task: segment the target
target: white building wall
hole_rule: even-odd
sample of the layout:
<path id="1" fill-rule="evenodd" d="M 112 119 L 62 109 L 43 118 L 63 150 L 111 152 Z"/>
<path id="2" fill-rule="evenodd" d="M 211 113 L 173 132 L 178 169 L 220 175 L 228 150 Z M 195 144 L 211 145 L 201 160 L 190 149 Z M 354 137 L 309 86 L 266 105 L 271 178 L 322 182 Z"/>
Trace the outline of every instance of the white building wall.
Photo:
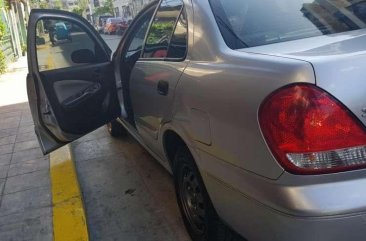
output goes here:
<path id="1" fill-rule="evenodd" d="M 121 17 L 128 18 L 132 18 L 136 16 L 139 11 L 141 11 L 144 6 L 154 0 L 114 0 L 113 4 L 116 10 L 116 8 L 118 8 L 119 16 Z"/>
<path id="2" fill-rule="evenodd" d="M 113 4 L 115 11 L 116 16 L 121 17 L 126 17 L 128 16 L 124 16 L 123 9 L 123 7 L 128 5 L 129 1 L 130 0 L 114 0 L 113 3 Z"/>

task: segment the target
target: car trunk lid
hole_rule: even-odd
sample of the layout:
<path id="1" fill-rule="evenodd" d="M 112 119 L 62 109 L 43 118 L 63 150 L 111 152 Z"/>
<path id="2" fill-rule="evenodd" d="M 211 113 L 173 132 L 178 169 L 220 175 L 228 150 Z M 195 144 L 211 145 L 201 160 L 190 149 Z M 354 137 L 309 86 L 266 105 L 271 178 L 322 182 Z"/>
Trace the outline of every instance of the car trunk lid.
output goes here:
<path id="1" fill-rule="evenodd" d="M 245 52 L 278 56 L 306 61 L 312 64 L 315 73 L 317 86 L 324 89 L 348 107 L 359 119 L 366 126 L 366 30 L 363 29 L 344 33 L 317 37 L 298 40 L 238 50 Z"/>

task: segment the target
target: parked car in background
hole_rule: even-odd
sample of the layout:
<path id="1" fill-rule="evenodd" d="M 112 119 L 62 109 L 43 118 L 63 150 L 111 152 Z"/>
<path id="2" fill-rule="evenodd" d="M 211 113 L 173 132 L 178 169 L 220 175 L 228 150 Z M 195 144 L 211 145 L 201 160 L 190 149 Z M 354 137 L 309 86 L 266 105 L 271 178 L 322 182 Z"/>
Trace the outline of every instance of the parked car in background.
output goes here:
<path id="1" fill-rule="evenodd" d="M 106 24 L 105 24 L 103 33 L 106 34 L 115 34 L 119 26 L 121 26 L 124 21 L 122 18 L 109 18 L 106 20 Z"/>
<path id="2" fill-rule="evenodd" d="M 98 17 L 96 29 L 98 32 L 103 33 L 106 22 L 107 19 L 109 18 L 113 18 L 113 16 L 109 15 L 102 15 Z"/>
<path id="3" fill-rule="evenodd" d="M 123 19 L 122 22 L 118 23 L 117 25 L 116 34 L 121 35 L 124 33 L 129 26 L 132 20 L 129 20 Z"/>
<path id="4" fill-rule="evenodd" d="M 43 152 L 47 153 L 76 139 L 107 123 L 109 132 L 114 136 L 130 133 L 172 174 L 178 202 L 186 228 L 194 241 L 227 241 L 238 240 L 263 241 L 364 241 L 366 236 L 366 49 L 366 1 L 260 0 L 161 0 L 152 2 L 135 18 L 123 36 L 120 45 L 113 55 L 99 34 L 80 16 L 67 12 L 52 10 L 32 10 L 28 27 L 28 95 L 36 132 Z M 36 48 L 36 22 L 46 18 L 64 19 L 78 24 L 88 31 L 79 50 L 57 54 L 69 55 L 59 59 L 76 60 L 70 66 L 42 72 L 37 64 L 37 53 L 48 48 Z M 84 49 L 87 42 L 90 48 Z"/>

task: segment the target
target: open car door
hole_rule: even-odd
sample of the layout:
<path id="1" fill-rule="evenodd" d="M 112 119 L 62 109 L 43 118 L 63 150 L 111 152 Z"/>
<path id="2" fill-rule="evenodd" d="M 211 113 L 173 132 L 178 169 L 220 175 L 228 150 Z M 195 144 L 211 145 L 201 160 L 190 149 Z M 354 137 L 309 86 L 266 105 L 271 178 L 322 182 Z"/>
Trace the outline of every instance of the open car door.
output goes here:
<path id="1" fill-rule="evenodd" d="M 72 13 L 58 10 L 44 10 L 39 9 L 31 11 L 28 27 L 28 66 L 27 87 L 29 102 L 35 127 L 35 131 L 44 154 L 48 153 L 92 131 L 110 121 L 120 116 L 120 107 L 117 95 L 113 66 L 110 60 L 111 51 L 96 30 L 82 17 Z"/>

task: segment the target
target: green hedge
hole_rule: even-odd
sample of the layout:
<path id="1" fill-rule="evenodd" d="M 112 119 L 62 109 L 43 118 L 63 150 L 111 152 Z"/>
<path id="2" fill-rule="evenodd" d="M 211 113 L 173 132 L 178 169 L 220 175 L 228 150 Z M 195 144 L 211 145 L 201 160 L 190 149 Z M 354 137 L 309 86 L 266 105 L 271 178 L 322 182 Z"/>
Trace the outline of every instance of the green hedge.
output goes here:
<path id="1" fill-rule="evenodd" d="M 4 54 L 2 50 L 0 50 L 0 74 L 1 74 L 5 73 L 6 69 L 6 59 Z"/>
<path id="2" fill-rule="evenodd" d="M 0 74 L 1 74 L 5 73 L 6 69 L 6 58 L 5 54 L 4 54 L 2 49 L 0 49 Z M 0 43 L 2 39 L 5 36 L 6 32 L 6 27 L 4 23 L 0 20 Z"/>

